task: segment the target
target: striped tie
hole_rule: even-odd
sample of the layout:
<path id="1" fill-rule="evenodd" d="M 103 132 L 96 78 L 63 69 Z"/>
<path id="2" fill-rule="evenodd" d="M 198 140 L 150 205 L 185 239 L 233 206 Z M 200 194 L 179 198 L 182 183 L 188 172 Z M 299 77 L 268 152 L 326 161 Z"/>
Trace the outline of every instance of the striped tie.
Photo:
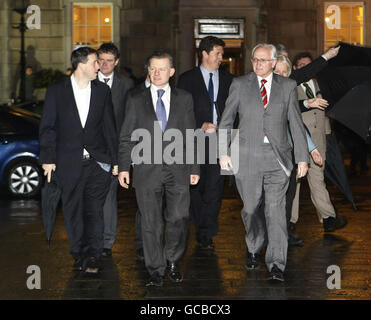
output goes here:
<path id="1" fill-rule="evenodd" d="M 268 80 L 262 79 L 261 82 L 262 83 L 260 88 L 261 96 L 264 107 L 265 108 L 266 108 L 268 101 L 267 96 L 267 92 L 264 85 L 267 81 Z"/>

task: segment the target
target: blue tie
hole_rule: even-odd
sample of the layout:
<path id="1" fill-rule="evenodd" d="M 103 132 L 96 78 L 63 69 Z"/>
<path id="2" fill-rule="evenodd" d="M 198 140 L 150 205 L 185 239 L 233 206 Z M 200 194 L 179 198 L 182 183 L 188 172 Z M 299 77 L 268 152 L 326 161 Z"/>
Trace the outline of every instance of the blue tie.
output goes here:
<path id="1" fill-rule="evenodd" d="M 163 101 L 162 102 L 162 97 L 165 91 L 166 90 L 160 89 L 158 91 L 157 89 L 158 99 L 156 105 L 156 113 L 158 121 L 162 122 L 161 123 L 161 127 L 163 133 L 164 132 L 167 124 L 167 120 L 165 107 Z"/>
<path id="2" fill-rule="evenodd" d="M 215 124 L 217 124 L 217 115 L 214 102 L 214 88 L 212 79 L 213 73 L 209 73 L 210 76 L 209 81 L 208 89 L 210 100 L 212 106 L 213 112 L 213 118 L 212 122 Z"/>

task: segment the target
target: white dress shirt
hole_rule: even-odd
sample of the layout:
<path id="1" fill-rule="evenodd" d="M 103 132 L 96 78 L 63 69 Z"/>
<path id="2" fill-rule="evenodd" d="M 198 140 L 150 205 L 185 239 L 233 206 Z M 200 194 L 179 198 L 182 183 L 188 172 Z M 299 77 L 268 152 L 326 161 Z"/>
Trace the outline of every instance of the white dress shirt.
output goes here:
<path id="1" fill-rule="evenodd" d="M 98 71 L 98 78 L 101 82 L 105 83 L 111 88 L 112 88 L 113 78 L 114 72 L 113 72 L 108 76 L 102 75 L 104 74 L 100 72 L 102 71 Z M 108 79 L 107 78 L 109 79 L 107 83 L 104 79 Z"/>
<path id="2" fill-rule="evenodd" d="M 214 99 L 213 108 L 213 125 L 217 125 L 218 116 L 217 113 L 215 104 L 217 100 L 218 95 L 219 83 L 219 70 L 217 69 L 212 72 L 208 71 L 202 64 L 200 67 L 200 69 L 203 77 L 207 90 L 209 85 L 210 73 L 214 74 L 213 75 L 212 77 L 213 87 L 213 95 Z"/>
<path id="3" fill-rule="evenodd" d="M 164 88 L 161 89 L 165 90 L 164 94 L 162 96 L 162 100 L 164 104 L 166 113 L 166 117 L 168 121 L 170 109 L 170 102 L 171 88 L 168 83 Z M 156 107 L 158 99 L 158 95 L 157 91 L 161 88 L 156 87 L 154 84 L 151 84 L 150 88 L 153 104 L 154 110 L 156 114 Z"/>
<path id="4" fill-rule="evenodd" d="M 267 81 L 264 85 L 267 93 L 267 103 L 266 108 L 269 106 L 270 96 L 271 89 L 273 76 L 273 73 L 272 73 L 265 78 L 263 78 L 257 75 L 259 87 L 259 90 L 262 84 L 261 80 L 264 79 Z M 264 135 L 264 143 L 269 143 L 269 141 L 266 135 Z"/>

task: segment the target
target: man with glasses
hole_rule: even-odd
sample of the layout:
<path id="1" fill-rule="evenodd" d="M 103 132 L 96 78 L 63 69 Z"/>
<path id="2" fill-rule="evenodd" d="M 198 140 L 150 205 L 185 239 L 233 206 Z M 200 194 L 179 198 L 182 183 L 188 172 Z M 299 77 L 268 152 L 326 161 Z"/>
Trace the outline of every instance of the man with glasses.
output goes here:
<path id="1" fill-rule="evenodd" d="M 122 75 L 118 72 L 114 70 L 119 63 L 120 54 L 118 48 L 112 43 L 103 43 L 98 50 L 98 59 L 100 69 L 98 73 L 98 79 L 102 82 L 106 83 L 111 89 L 113 109 L 117 133 L 119 134 L 124 118 L 127 93 L 130 89 L 134 87 L 134 81 Z M 104 216 L 103 252 L 103 256 L 112 256 L 112 248 L 116 239 L 117 225 L 117 208 L 118 204 L 117 199 L 117 191 L 118 183 L 117 176 L 112 175 L 110 188 L 106 198 L 103 210 Z"/>
<path id="2" fill-rule="evenodd" d="M 270 44 L 258 44 L 252 51 L 253 72 L 235 79 L 232 83 L 224 112 L 218 129 L 232 129 L 237 112 L 239 116 L 239 169 L 235 173 L 237 187 L 244 204 L 241 214 L 246 230 L 245 238 L 248 249 L 246 264 L 247 269 L 254 269 L 260 266 L 259 254 L 265 239 L 266 231 L 268 241 L 265 262 L 271 275 L 271 279 L 284 281 L 283 273 L 286 265 L 288 241 L 285 204 L 285 196 L 288 185 L 290 174 L 293 168 L 292 149 L 288 140 L 288 126 L 292 134 L 294 149 L 295 161 L 298 165 L 298 178 L 305 176 L 308 169 L 309 156 L 304 127 L 299 108 L 296 89 L 296 82 L 273 73 L 276 62 L 276 48 Z M 222 169 L 233 170 L 234 159 L 225 154 L 220 156 L 220 164 Z M 265 222 L 258 209 L 264 200 L 264 208 Z M 219 150 L 226 150 L 227 146 L 222 143 Z"/>

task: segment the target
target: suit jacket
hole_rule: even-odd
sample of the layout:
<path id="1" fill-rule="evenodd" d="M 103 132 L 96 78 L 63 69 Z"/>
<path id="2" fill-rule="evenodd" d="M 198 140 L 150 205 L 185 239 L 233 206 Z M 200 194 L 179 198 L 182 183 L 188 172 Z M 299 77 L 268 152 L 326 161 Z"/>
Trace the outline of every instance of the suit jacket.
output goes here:
<path id="1" fill-rule="evenodd" d="M 114 72 L 113 80 L 111 90 L 112 96 L 113 108 L 115 119 L 116 127 L 119 134 L 121 127 L 123 122 L 125 114 L 125 105 L 128 91 L 134 87 L 134 81 L 124 76 L 117 72 Z"/>
<path id="2" fill-rule="evenodd" d="M 126 114 L 120 135 L 119 152 L 119 172 L 124 171 L 129 171 L 131 163 L 134 159 L 133 178 L 133 187 L 137 187 L 144 184 L 149 185 L 154 185 L 161 176 L 162 167 L 168 159 L 165 156 L 165 161 L 162 157 L 167 146 L 171 144 L 179 151 L 179 149 L 183 151 L 182 164 L 168 164 L 175 178 L 176 184 L 183 185 L 189 185 L 190 181 L 190 174 L 199 174 L 199 166 L 195 164 L 191 165 L 186 163 L 186 129 L 195 129 L 195 121 L 193 109 L 193 100 L 191 95 L 182 89 L 171 88 L 170 105 L 170 110 L 166 130 L 173 129 L 180 130 L 183 136 L 181 140 L 174 140 L 177 142 L 163 141 L 161 146 L 158 140 L 155 141 L 155 136 L 162 140 L 162 134 L 157 118 L 151 96 L 150 88 L 145 88 L 147 89 L 134 91 L 128 97 L 126 108 Z M 135 160 L 131 155 L 135 146 L 139 147 L 140 141 L 133 141 L 132 133 L 138 129 L 142 131 L 147 129 L 150 144 L 144 152 L 150 151 L 150 163 L 144 164 L 135 164 Z M 155 149 L 161 152 L 161 159 L 155 163 Z"/>
<path id="3" fill-rule="evenodd" d="M 178 83 L 178 87 L 187 91 L 192 94 L 193 98 L 197 129 L 200 128 L 204 122 L 213 122 L 213 107 L 211 104 L 209 94 L 199 67 L 196 67 L 188 71 L 187 71 L 180 75 Z M 217 111 L 221 116 L 224 110 L 226 100 L 228 96 L 229 88 L 232 82 L 234 76 L 231 74 L 219 69 L 219 83 L 218 96 L 216 101 L 218 110 Z"/>
<path id="4" fill-rule="evenodd" d="M 331 129 L 329 119 L 325 115 L 325 111 L 316 108 L 310 109 L 304 108 L 308 111 L 302 113 L 303 121 L 310 133 L 312 139 L 321 155 L 324 161 L 326 158 L 326 134 L 331 134 Z M 308 99 L 304 89 L 300 86 L 297 87 L 298 97 L 299 101 L 301 102 Z M 313 79 L 316 95 L 317 97 L 321 97 L 317 80 Z"/>
<path id="5" fill-rule="evenodd" d="M 272 83 L 268 106 L 264 109 L 256 74 L 252 72 L 246 75 L 234 79 L 230 88 L 229 96 L 226 102 L 226 106 L 218 129 L 231 129 L 237 112 L 240 116 L 239 137 L 239 170 L 236 176 L 247 177 L 256 173 L 261 165 L 262 161 L 262 146 L 265 132 L 277 158 L 290 172 L 293 168 L 292 157 L 292 150 L 288 138 L 288 127 L 293 137 L 295 162 L 309 162 L 309 155 L 304 126 L 302 121 L 297 99 L 296 82 L 273 73 Z M 226 142 L 221 142 L 222 147 L 226 148 Z"/>
<path id="6" fill-rule="evenodd" d="M 77 107 L 74 96 L 70 76 L 56 83 L 50 85 L 47 90 L 39 133 L 40 149 L 40 162 L 43 164 L 56 164 L 56 171 L 62 187 L 74 188 L 81 174 L 83 149 L 85 148 L 96 161 L 106 163 L 113 165 L 117 165 L 117 136 L 115 122 L 113 116 L 113 112 L 111 92 L 108 86 L 96 79 L 91 82 L 91 94 L 89 110 L 87 120 L 84 128 L 82 127 Z"/>

